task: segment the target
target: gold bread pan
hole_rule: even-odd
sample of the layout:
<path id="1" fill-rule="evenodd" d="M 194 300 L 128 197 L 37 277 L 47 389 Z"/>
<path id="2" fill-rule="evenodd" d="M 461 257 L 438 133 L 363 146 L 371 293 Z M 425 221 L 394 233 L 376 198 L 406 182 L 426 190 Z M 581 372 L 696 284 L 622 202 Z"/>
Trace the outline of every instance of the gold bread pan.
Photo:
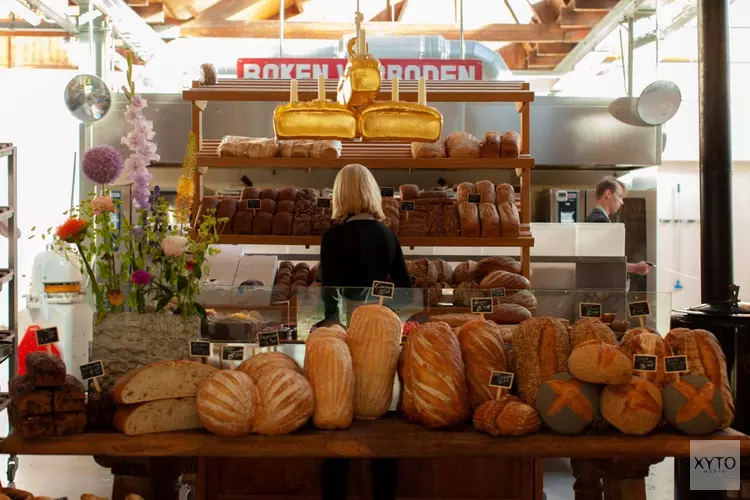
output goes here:
<path id="1" fill-rule="evenodd" d="M 277 138 L 282 139 L 352 139 L 356 137 L 357 125 L 353 112 L 343 105 L 330 101 L 311 101 L 309 102 L 296 102 L 279 105 L 274 111 L 274 127 Z"/>
<path id="2" fill-rule="evenodd" d="M 376 102 L 362 110 L 359 116 L 359 135 L 366 140 L 393 141 L 429 142 L 434 142 L 440 139 L 442 130 L 442 115 L 436 109 L 416 103 L 386 101 L 382 102 Z"/>
<path id="3" fill-rule="evenodd" d="M 368 55 L 363 56 L 353 56 L 351 60 L 346 67 L 343 78 L 339 81 L 337 96 L 339 103 L 350 107 L 362 107 L 373 103 L 380 89 L 381 81 L 380 68 L 380 64 L 378 60 Z"/>

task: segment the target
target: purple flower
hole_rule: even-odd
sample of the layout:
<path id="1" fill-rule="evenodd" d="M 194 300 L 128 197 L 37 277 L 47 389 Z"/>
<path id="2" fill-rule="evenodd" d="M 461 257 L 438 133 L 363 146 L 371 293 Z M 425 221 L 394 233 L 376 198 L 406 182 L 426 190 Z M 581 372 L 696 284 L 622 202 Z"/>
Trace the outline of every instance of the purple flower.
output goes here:
<path id="1" fill-rule="evenodd" d="M 133 236 L 137 238 L 141 238 L 143 235 L 143 227 L 141 226 L 133 226 L 132 228 L 132 232 Z"/>
<path id="2" fill-rule="evenodd" d="M 131 282 L 135 285 L 143 286 L 148 285 L 151 281 L 152 276 L 148 271 L 144 270 L 137 270 L 132 273 L 131 278 Z"/>
<path id="3" fill-rule="evenodd" d="M 84 155 L 82 168 L 85 175 L 93 182 L 97 184 L 110 184 L 116 180 L 120 175 L 123 169 L 123 163 L 119 151 L 110 145 L 103 145 L 90 148 Z"/>

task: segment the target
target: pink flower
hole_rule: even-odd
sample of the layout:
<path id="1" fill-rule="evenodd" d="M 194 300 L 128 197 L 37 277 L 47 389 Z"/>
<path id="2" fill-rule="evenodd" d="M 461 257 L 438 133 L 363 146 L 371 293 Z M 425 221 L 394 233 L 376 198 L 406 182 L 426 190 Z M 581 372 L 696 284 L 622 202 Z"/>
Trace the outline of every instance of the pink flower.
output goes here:
<path id="1" fill-rule="evenodd" d="M 112 198 L 108 196 L 98 196 L 93 199 L 91 203 L 92 209 L 94 215 L 98 215 L 104 213 L 110 213 L 115 211 L 115 209 Z"/>
<path id="2" fill-rule="evenodd" d="M 140 110 L 146 107 L 147 107 L 147 102 L 142 96 L 138 94 L 134 94 L 131 99 L 130 102 L 130 106 L 138 110 Z"/>
<path id="3" fill-rule="evenodd" d="M 148 285 L 151 281 L 152 276 L 148 271 L 144 270 L 137 270 L 132 273 L 131 277 L 131 281 L 134 285 L 138 285 L 143 286 Z"/>
<path id="4" fill-rule="evenodd" d="M 174 236 L 168 236 L 163 239 L 161 243 L 161 247 L 165 255 L 169 257 L 179 257 L 183 255 L 188 241 L 186 237 L 173 235 Z"/>

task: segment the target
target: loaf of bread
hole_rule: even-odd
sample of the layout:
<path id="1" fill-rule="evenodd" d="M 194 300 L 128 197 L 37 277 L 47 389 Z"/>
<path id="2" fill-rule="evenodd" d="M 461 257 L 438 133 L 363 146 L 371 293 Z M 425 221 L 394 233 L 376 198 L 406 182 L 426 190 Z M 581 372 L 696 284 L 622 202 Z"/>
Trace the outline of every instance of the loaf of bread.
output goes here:
<path id="1" fill-rule="evenodd" d="M 298 188 L 288 187 L 290 188 L 284 188 L 279 191 L 278 201 L 279 203 L 284 202 L 290 202 L 295 203 L 297 199 L 298 193 Z"/>
<path id="2" fill-rule="evenodd" d="M 616 345 L 618 344 L 614 334 L 610 328 L 596 318 L 582 318 L 574 323 L 571 329 L 571 343 L 573 348 L 592 340 L 598 340 L 611 345 Z"/>
<path id="3" fill-rule="evenodd" d="M 488 400 L 477 409 L 473 418 L 474 427 L 479 431 L 488 433 L 493 436 L 518 436 L 537 432 L 542 424 L 536 409 L 520 401 L 516 396 L 504 395 L 499 399 Z"/>
<path id="4" fill-rule="evenodd" d="M 455 237 L 460 236 L 460 225 L 458 209 L 456 205 L 443 205 L 443 222 L 444 236 L 449 237 Z"/>
<path id="5" fill-rule="evenodd" d="M 54 427 L 53 414 L 50 413 L 42 415 L 32 415 L 22 418 L 13 404 L 9 407 L 11 423 L 15 432 L 19 432 L 24 439 L 30 439 L 54 436 Z"/>
<path id="6" fill-rule="evenodd" d="M 315 407 L 313 421 L 317 428 L 327 430 L 346 429 L 350 427 L 353 417 L 354 375 L 351 355 L 347 345 L 345 332 L 339 328 L 321 328 L 314 331 L 306 341 L 305 358 L 305 373 L 313 389 L 315 401 Z"/>
<path id="7" fill-rule="evenodd" d="M 516 360 L 516 374 L 518 385 L 518 393 L 522 400 L 528 404 L 535 405 L 540 384 L 559 372 L 568 372 L 568 359 L 570 352 L 570 343 L 568 329 L 556 318 L 543 317 L 528 320 L 521 323 L 513 332 L 513 348 Z"/>
<path id="8" fill-rule="evenodd" d="M 254 235 L 268 235 L 272 234 L 273 225 L 273 221 L 274 215 L 270 213 L 266 212 L 259 212 L 254 215 L 252 227 Z"/>
<path id="9" fill-rule="evenodd" d="M 376 419 L 383 415 L 391 405 L 393 384 L 396 374 L 402 330 L 401 323 L 397 315 L 389 308 L 377 305 L 364 305 L 355 309 L 352 315 L 347 333 L 347 341 L 351 354 L 355 378 L 354 389 L 354 416 L 359 419 Z"/>
<path id="10" fill-rule="evenodd" d="M 506 290 L 526 290 L 530 289 L 530 282 L 524 276 L 506 271 L 500 270 L 496 271 L 493 271 L 486 275 L 481 281 L 479 287 L 482 289 L 486 289 L 505 288 Z"/>
<path id="11" fill-rule="evenodd" d="M 470 322 L 480 320 L 480 314 L 464 313 L 456 313 L 452 314 L 446 314 L 430 315 L 430 322 L 443 322 L 447 324 L 452 328 L 458 328 Z"/>
<path id="12" fill-rule="evenodd" d="M 286 370 L 291 370 L 301 374 L 302 370 L 294 359 L 281 352 L 264 352 L 259 354 L 254 355 L 240 364 L 237 369 L 243 372 L 251 377 L 257 386 L 261 378 L 270 373 Z"/>
<path id="13" fill-rule="evenodd" d="M 199 386 L 206 378 L 218 370 L 210 365 L 189 361 L 179 360 L 177 361 L 158 361 L 136 369 L 118 379 L 112 391 L 113 400 L 118 404 L 131 404 L 163 399 L 192 397 L 196 395 Z"/>
<path id="14" fill-rule="evenodd" d="M 461 203 L 468 202 L 468 195 L 476 193 L 476 186 L 472 183 L 467 182 L 463 182 L 457 186 L 456 191 L 456 202 L 460 205 Z"/>
<path id="15" fill-rule="evenodd" d="M 269 158 L 277 156 L 279 152 L 279 145 L 275 138 L 252 138 L 247 143 L 245 154 L 251 158 Z"/>
<path id="16" fill-rule="evenodd" d="M 252 226 L 254 215 L 251 211 L 237 211 L 232 221 L 232 227 L 234 234 L 252 234 Z"/>
<path id="17" fill-rule="evenodd" d="M 283 213 L 287 213 L 293 216 L 295 207 L 295 202 L 290 200 L 285 200 L 277 202 L 275 214 Z"/>
<path id="18" fill-rule="evenodd" d="M 519 274 L 521 273 L 521 264 L 515 258 L 504 256 L 496 256 L 492 257 L 487 257 L 477 262 L 472 271 L 471 279 L 479 284 L 487 275 L 494 271 L 505 271 L 510 273 Z"/>
<path id="19" fill-rule="evenodd" d="M 445 138 L 445 147 L 448 158 L 480 158 L 480 141 L 476 139 L 473 135 L 466 132 L 453 132 Z"/>
<path id="20" fill-rule="evenodd" d="M 434 265 L 437 271 L 437 282 L 451 282 L 453 273 L 453 269 L 451 265 L 446 261 L 442 259 L 435 259 L 437 260 L 431 261 Z"/>
<path id="21" fill-rule="evenodd" d="M 227 219 L 221 227 L 221 234 L 233 234 L 233 220 L 237 211 L 238 201 L 232 198 L 222 198 L 220 201 L 216 209 L 216 213 L 215 215 L 217 219 Z"/>
<path id="22" fill-rule="evenodd" d="M 238 370 L 222 370 L 214 373 L 205 379 L 201 384 L 197 393 L 196 400 L 198 415 L 203 424 L 211 433 L 227 437 L 238 437 L 251 433 L 258 399 L 257 390 L 250 376 Z"/>
<path id="23" fill-rule="evenodd" d="M 36 387 L 58 387 L 64 385 L 66 378 L 66 368 L 64 363 L 58 356 L 44 352 L 31 352 L 26 356 L 25 361 L 26 373 Z"/>
<path id="24" fill-rule="evenodd" d="M 259 196 L 261 200 L 270 200 L 275 203 L 278 199 L 279 195 L 279 190 L 276 188 L 265 188 L 260 191 Z"/>
<path id="25" fill-rule="evenodd" d="M 473 274 L 476 269 L 477 262 L 469 260 L 459 263 L 454 269 L 452 282 L 458 284 L 466 282 L 472 281 Z"/>
<path id="26" fill-rule="evenodd" d="M 724 403 L 721 421 L 718 428 L 723 429 L 728 427 L 734 419 L 735 410 L 733 397 L 728 379 L 726 357 L 717 339 L 711 332 L 699 329 L 693 330 L 678 328 L 669 331 L 665 339 L 672 349 L 675 355 L 687 355 L 689 374 L 707 377 L 714 385 L 720 389 Z"/>
<path id="27" fill-rule="evenodd" d="M 85 390 L 82 383 L 75 377 L 71 375 L 66 375 L 65 384 L 61 387 L 53 389 L 52 393 L 53 405 L 54 412 L 75 412 L 84 411 L 86 407 L 86 397 Z"/>
<path id="28" fill-rule="evenodd" d="M 257 408 L 252 431 L 265 435 L 278 435 L 291 433 L 303 426 L 314 413 L 314 397 L 312 388 L 306 378 L 295 370 L 287 369 L 269 371 L 256 382 L 259 403 Z"/>
<path id="29" fill-rule="evenodd" d="M 520 305 L 514 304 L 500 304 L 494 306 L 494 310 L 491 314 L 484 316 L 489 320 L 499 324 L 518 324 L 533 317 L 528 309 Z"/>
<path id="30" fill-rule="evenodd" d="M 195 221 L 194 228 L 196 231 L 200 227 L 203 222 L 206 215 L 209 214 L 215 214 L 216 209 L 220 201 L 218 198 L 210 197 L 204 197 L 201 201 Z"/>
<path id="31" fill-rule="evenodd" d="M 411 142 L 411 152 L 413 158 L 446 158 L 445 144 L 441 141 L 433 143 L 415 142 Z"/>
<path id="32" fill-rule="evenodd" d="M 632 358 L 626 355 L 619 346 L 607 343 L 600 340 L 594 339 L 579 344 L 573 349 L 568 362 L 570 372 L 577 378 L 585 382 L 600 384 L 609 384 L 614 385 L 628 383 L 633 375 L 633 367 Z"/>
<path id="33" fill-rule="evenodd" d="M 594 386 L 580 381 L 567 372 L 562 372 L 554 375 L 541 384 L 536 401 L 536 406 L 545 424 L 553 430 L 561 434 L 579 434 L 595 420 L 599 413 L 599 394 Z"/>
<path id="34" fill-rule="evenodd" d="M 29 375 L 20 375 L 12 378 L 9 382 L 9 390 L 11 401 L 20 417 L 25 417 L 33 415 L 47 414 L 52 412 L 52 392 L 48 389 L 36 389 L 32 379 Z"/>
<path id="35" fill-rule="evenodd" d="M 706 377 L 697 375 L 685 375 L 675 382 L 667 386 L 663 392 L 663 399 L 664 415 L 671 425 L 687 434 L 696 435 L 710 434 L 718 428 L 722 420 L 725 406 L 720 389 Z"/>
<path id="36" fill-rule="evenodd" d="M 256 187 L 251 187 L 244 188 L 241 194 L 241 200 L 256 199 L 260 199 L 260 189 Z M 245 207 L 247 204 L 240 204 L 240 208 Z"/>
<path id="37" fill-rule="evenodd" d="M 115 413 L 113 424 L 116 429 L 127 435 L 135 435 L 201 428 L 203 425 L 198 415 L 195 397 L 181 397 L 183 398 L 162 399 L 118 407 Z"/>
<path id="38" fill-rule="evenodd" d="M 501 145 L 500 158 L 517 158 L 520 156 L 521 146 L 521 135 L 514 131 L 503 133 L 501 140 Z"/>
<path id="39" fill-rule="evenodd" d="M 332 159 L 340 157 L 342 149 L 342 145 L 341 141 L 335 140 L 287 140 L 280 142 L 280 154 L 282 157 L 299 158 L 317 158 Z"/>
<path id="40" fill-rule="evenodd" d="M 491 181 L 485 180 L 476 182 L 476 192 L 482 195 L 482 203 L 487 203 L 496 204 L 496 196 L 495 185 Z"/>
<path id="41" fill-rule="evenodd" d="M 461 236 L 466 237 L 481 237 L 481 228 L 479 218 L 478 206 L 467 202 L 463 202 L 458 205 L 460 222 Z"/>
<path id="42" fill-rule="evenodd" d="M 56 436 L 61 436 L 84 433 L 86 430 L 87 419 L 86 421 L 86 413 L 83 409 L 78 411 L 74 411 L 58 413 L 53 413 L 53 423 Z"/>
<path id="43" fill-rule="evenodd" d="M 508 304 L 516 304 L 524 307 L 529 310 L 535 309 L 537 306 L 537 299 L 530 290 L 521 290 L 514 293 L 510 293 L 503 297 L 496 298 L 497 305 Z"/>
<path id="44" fill-rule="evenodd" d="M 662 415 L 662 396 L 657 386 L 646 380 L 634 377 L 629 383 L 605 387 L 601 394 L 600 404 L 603 417 L 611 424 L 625 434 L 638 435 L 646 434 L 655 428 L 660 422 Z"/>
<path id="45" fill-rule="evenodd" d="M 268 198 L 262 198 L 261 201 L 259 212 L 267 213 L 272 215 L 276 213 L 276 201 L 272 199 Z"/>
<path id="46" fill-rule="evenodd" d="M 508 203 L 515 204 L 515 192 L 513 187 L 510 184 L 504 183 L 498 185 L 496 189 L 496 200 L 498 204 L 503 203 Z"/>
<path id="47" fill-rule="evenodd" d="M 505 372 L 507 368 L 501 333 L 498 327 L 490 321 L 474 320 L 463 324 L 458 332 L 458 338 L 464 363 L 469 393 L 469 400 L 473 410 L 477 410 L 481 404 L 496 397 L 499 389 L 489 385 L 491 373 L 495 371 Z"/>
<path id="48" fill-rule="evenodd" d="M 478 210 L 479 214 L 481 229 L 481 237 L 500 237 L 501 231 L 500 221 L 496 206 L 494 204 L 482 202 L 479 206 Z"/>
<path id="49" fill-rule="evenodd" d="M 459 342 L 450 327 L 444 323 L 426 323 L 411 332 L 404 348 L 400 365 L 400 373 L 402 381 L 402 393 L 401 410 L 408 419 L 430 428 L 443 428 L 458 424 L 466 420 L 470 413 L 464 368 Z"/>
<path id="50" fill-rule="evenodd" d="M 633 355 L 655 355 L 657 358 L 657 368 L 656 372 L 636 372 L 636 374 L 655 384 L 661 392 L 668 384 L 676 381 L 679 377 L 677 374 L 666 374 L 664 358 L 673 355 L 670 345 L 659 334 L 644 330 L 636 330 L 636 332 L 629 332 L 623 339 L 622 348 L 626 355 L 632 359 Z"/>
<path id="51" fill-rule="evenodd" d="M 454 289 L 453 296 L 453 304 L 457 306 L 466 307 L 470 307 L 472 298 L 480 297 L 484 297 L 487 295 L 486 291 L 479 289 L 478 286 L 471 282 L 462 282 Z"/>
<path id="52" fill-rule="evenodd" d="M 290 235 L 292 230 L 292 223 L 293 217 L 291 213 L 285 212 L 279 212 L 273 216 L 272 225 L 272 234 L 277 235 Z"/>
<path id="53" fill-rule="evenodd" d="M 18 489 L 12 488 L 8 488 L 0 487 L 0 494 L 6 496 L 8 500 L 36 500 L 40 500 L 40 497 L 36 497 L 32 494 L 26 491 Z M 81 500 L 87 500 L 86 498 Z"/>
<path id="54" fill-rule="evenodd" d="M 223 157 L 242 157 L 246 156 L 247 147 L 250 139 L 248 137 L 227 135 L 223 137 L 217 149 L 218 156 Z"/>
<path id="55" fill-rule="evenodd" d="M 399 186 L 399 190 L 402 201 L 406 201 L 417 200 L 419 197 L 419 187 L 414 184 L 407 184 Z"/>
<path id="56" fill-rule="evenodd" d="M 520 218 L 518 210 L 514 203 L 506 202 L 498 204 L 498 209 L 501 227 L 501 236 L 505 238 L 516 238 L 520 236 Z"/>
<path id="57" fill-rule="evenodd" d="M 500 156 L 501 142 L 501 135 L 496 132 L 487 132 L 480 144 L 480 157 L 485 158 L 497 158 Z"/>
<path id="58" fill-rule="evenodd" d="M 411 275 L 415 277 L 415 286 L 418 288 L 428 288 L 438 283 L 439 277 L 437 265 L 425 258 L 406 261 L 407 272 Z"/>

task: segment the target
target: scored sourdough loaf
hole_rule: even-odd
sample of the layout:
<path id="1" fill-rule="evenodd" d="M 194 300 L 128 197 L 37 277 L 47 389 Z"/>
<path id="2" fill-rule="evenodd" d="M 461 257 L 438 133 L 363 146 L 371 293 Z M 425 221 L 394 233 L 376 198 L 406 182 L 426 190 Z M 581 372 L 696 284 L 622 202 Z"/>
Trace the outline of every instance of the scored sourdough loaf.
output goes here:
<path id="1" fill-rule="evenodd" d="M 387 412 L 391 404 L 398 362 L 402 328 L 399 317 L 389 308 L 377 305 L 364 305 L 355 309 L 352 315 L 347 333 L 347 344 L 351 353 L 354 376 L 354 416 L 358 419 L 375 419 Z"/>
<path id="2" fill-rule="evenodd" d="M 504 288 L 511 291 L 518 290 L 527 290 L 531 288 L 529 280 L 521 275 L 500 270 L 491 272 L 481 280 L 479 287 L 482 289 Z"/>
<path id="3" fill-rule="evenodd" d="M 476 410 L 485 401 L 495 398 L 500 389 L 489 385 L 492 371 L 507 372 L 507 365 L 503 345 L 503 341 L 500 329 L 491 321 L 475 320 L 464 324 L 458 332 L 458 339 L 464 364 L 469 393 L 469 399 L 472 409 Z"/>
<path id="4" fill-rule="evenodd" d="M 647 380 L 634 377 L 629 383 L 605 387 L 601 394 L 600 404 L 603 417 L 611 424 L 625 434 L 638 435 L 646 434 L 655 428 L 660 422 L 662 415 L 662 396 L 657 386 Z"/>
<path id="5" fill-rule="evenodd" d="M 719 426 L 720 430 L 728 427 L 734 419 L 735 409 L 730 385 L 728 380 L 726 358 L 722 349 L 716 338 L 711 332 L 704 330 L 693 330 L 678 328 L 670 331 L 665 338 L 673 350 L 675 355 L 686 355 L 688 359 L 688 369 L 690 374 L 702 376 L 708 378 L 716 387 L 720 388 L 724 405 L 722 416 Z"/>
<path id="6" fill-rule="evenodd" d="M 460 327 L 472 321 L 480 319 L 479 314 L 467 313 L 457 313 L 453 314 L 443 314 L 430 316 L 430 322 L 444 322 L 453 328 Z"/>
<path id="7" fill-rule="evenodd" d="M 292 358 L 281 352 L 264 352 L 253 356 L 240 364 L 237 369 L 250 376 L 255 384 L 268 373 L 272 373 L 281 369 L 288 369 L 302 374 L 302 370 L 296 362 Z"/>
<path id="8" fill-rule="evenodd" d="M 339 325 L 335 325 L 331 327 L 323 327 L 317 328 L 311 332 L 305 340 L 305 344 L 308 345 L 314 341 L 320 339 L 334 338 L 345 342 L 347 337 L 346 331 Z M 305 362 L 305 367 L 307 364 L 307 351 L 306 349 Z"/>
<path id="9" fill-rule="evenodd" d="M 675 382 L 667 386 L 663 392 L 663 398 L 664 414 L 669 423 L 686 434 L 699 435 L 709 434 L 717 429 L 723 417 L 724 403 L 721 392 L 708 378 L 696 375 L 685 375 Z"/>
<path id="10" fill-rule="evenodd" d="M 202 428 L 203 426 L 198 414 L 195 397 L 186 397 L 182 398 L 164 399 L 117 407 L 113 421 L 113 427 L 127 435 L 139 435 L 143 434 Z"/>
<path id="11" fill-rule="evenodd" d="M 402 382 L 402 392 L 401 411 L 410 420 L 429 428 L 443 428 L 458 424 L 466 420 L 470 414 L 464 367 L 458 340 L 449 325 L 442 323 L 426 323 L 411 332 L 404 347 L 400 363 L 400 371 Z"/>
<path id="12" fill-rule="evenodd" d="M 561 434 L 576 434 L 581 432 L 593 422 L 599 416 L 599 394 L 594 386 L 580 381 L 567 372 L 562 372 L 555 375 L 543 382 L 539 390 L 535 406 L 538 410 L 544 423 L 553 430 Z"/>
<path id="13" fill-rule="evenodd" d="M 493 307 L 493 312 L 486 316 L 487 319 L 496 323 L 505 325 L 512 324 L 518 324 L 533 317 L 531 313 L 527 308 L 517 304 L 500 304 Z"/>
<path id="14" fill-rule="evenodd" d="M 515 258 L 503 256 L 496 256 L 494 257 L 487 257 L 478 261 L 471 271 L 471 279 L 478 283 L 489 274 L 494 271 L 504 271 L 519 275 L 522 271 L 520 262 L 515 259 Z"/>
<path id="15" fill-rule="evenodd" d="M 516 396 L 505 395 L 498 399 L 488 400 L 477 409 L 474 415 L 473 422 L 476 429 L 494 436 L 518 436 L 533 433 L 539 430 L 541 423 L 539 415 L 535 409 L 519 400 Z"/>
<path id="16" fill-rule="evenodd" d="M 527 290 L 521 290 L 514 293 L 509 293 L 502 297 L 496 298 L 497 304 L 516 304 L 524 307 L 529 310 L 537 307 L 537 299 L 531 291 Z"/>
<path id="17" fill-rule="evenodd" d="M 210 365 L 189 361 L 179 360 L 177 361 L 158 361 L 134 370 L 124 375 L 117 380 L 112 391 L 112 398 L 116 404 L 132 404 L 163 399 L 192 397 L 196 395 L 199 386 L 206 378 L 218 370 Z"/>
<path id="18" fill-rule="evenodd" d="M 351 425 L 353 417 L 354 374 L 350 351 L 344 339 L 337 338 L 333 332 L 327 336 L 318 335 L 312 342 L 306 341 L 305 364 L 305 373 L 310 383 L 314 393 L 315 403 L 313 422 L 316 427 L 326 430 L 346 429 Z"/>
<path id="19" fill-rule="evenodd" d="M 200 386 L 196 398 L 196 402 L 199 418 L 208 431 L 214 434 L 227 437 L 237 437 L 251 433 L 258 396 L 255 385 L 249 376 L 238 370 L 221 370 L 207 377 Z"/>
<path id="20" fill-rule="evenodd" d="M 632 359 L 633 355 L 655 355 L 657 358 L 657 368 L 655 372 L 638 372 L 647 380 L 656 384 L 659 390 L 663 390 L 666 386 L 680 378 L 678 374 L 666 373 L 664 358 L 673 355 L 671 347 L 661 335 L 644 329 L 635 329 L 635 332 L 631 331 L 626 334 L 621 345 L 624 352 Z"/>
<path id="21" fill-rule="evenodd" d="M 577 378 L 585 382 L 601 384 L 610 384 L 615 385 L 629 382 L 633 375 L 633 367 L 632 358 L 626 355 L 619 346 L 606 343 L 596 339 L 582 343 L 573 349 L 568 361 L 570 372 Z"/>
<path id="22" fill-rule="evenodd" d="M 531 319 L 523 322 L 514 330 L 512 343 L 516 362 L 516 376 L 518 380 L 518 394 L 525 403 L 536 406 L 537 395 L 541 383 L 557 373 L 568 371 L 568 359 L 570 352 L 570 343 L 568 330 L 558 318 L 545 317 Z"/>
<path id="23" fill-rule="evenodd" d="M 258 392 L 258 401 L 253 426 L 253 432 L 265 435 L 278 435 L 291 433 L 303 426 L 314 413 L 314 397 L 312 388 L 306 378 L 296 371 L 289 369 L 282 369 L 269 372 L 262 376 L 256 384 Z"/>
<path id="24" fill-rule="evenodd" d="M 571 329 L 571 344 L 573 348 L 592 340 L 599 340 L 611 345 L 618 345 L 616 337 L 610 328 L 596 318 L 582 318 L 574 323 Z"/>

